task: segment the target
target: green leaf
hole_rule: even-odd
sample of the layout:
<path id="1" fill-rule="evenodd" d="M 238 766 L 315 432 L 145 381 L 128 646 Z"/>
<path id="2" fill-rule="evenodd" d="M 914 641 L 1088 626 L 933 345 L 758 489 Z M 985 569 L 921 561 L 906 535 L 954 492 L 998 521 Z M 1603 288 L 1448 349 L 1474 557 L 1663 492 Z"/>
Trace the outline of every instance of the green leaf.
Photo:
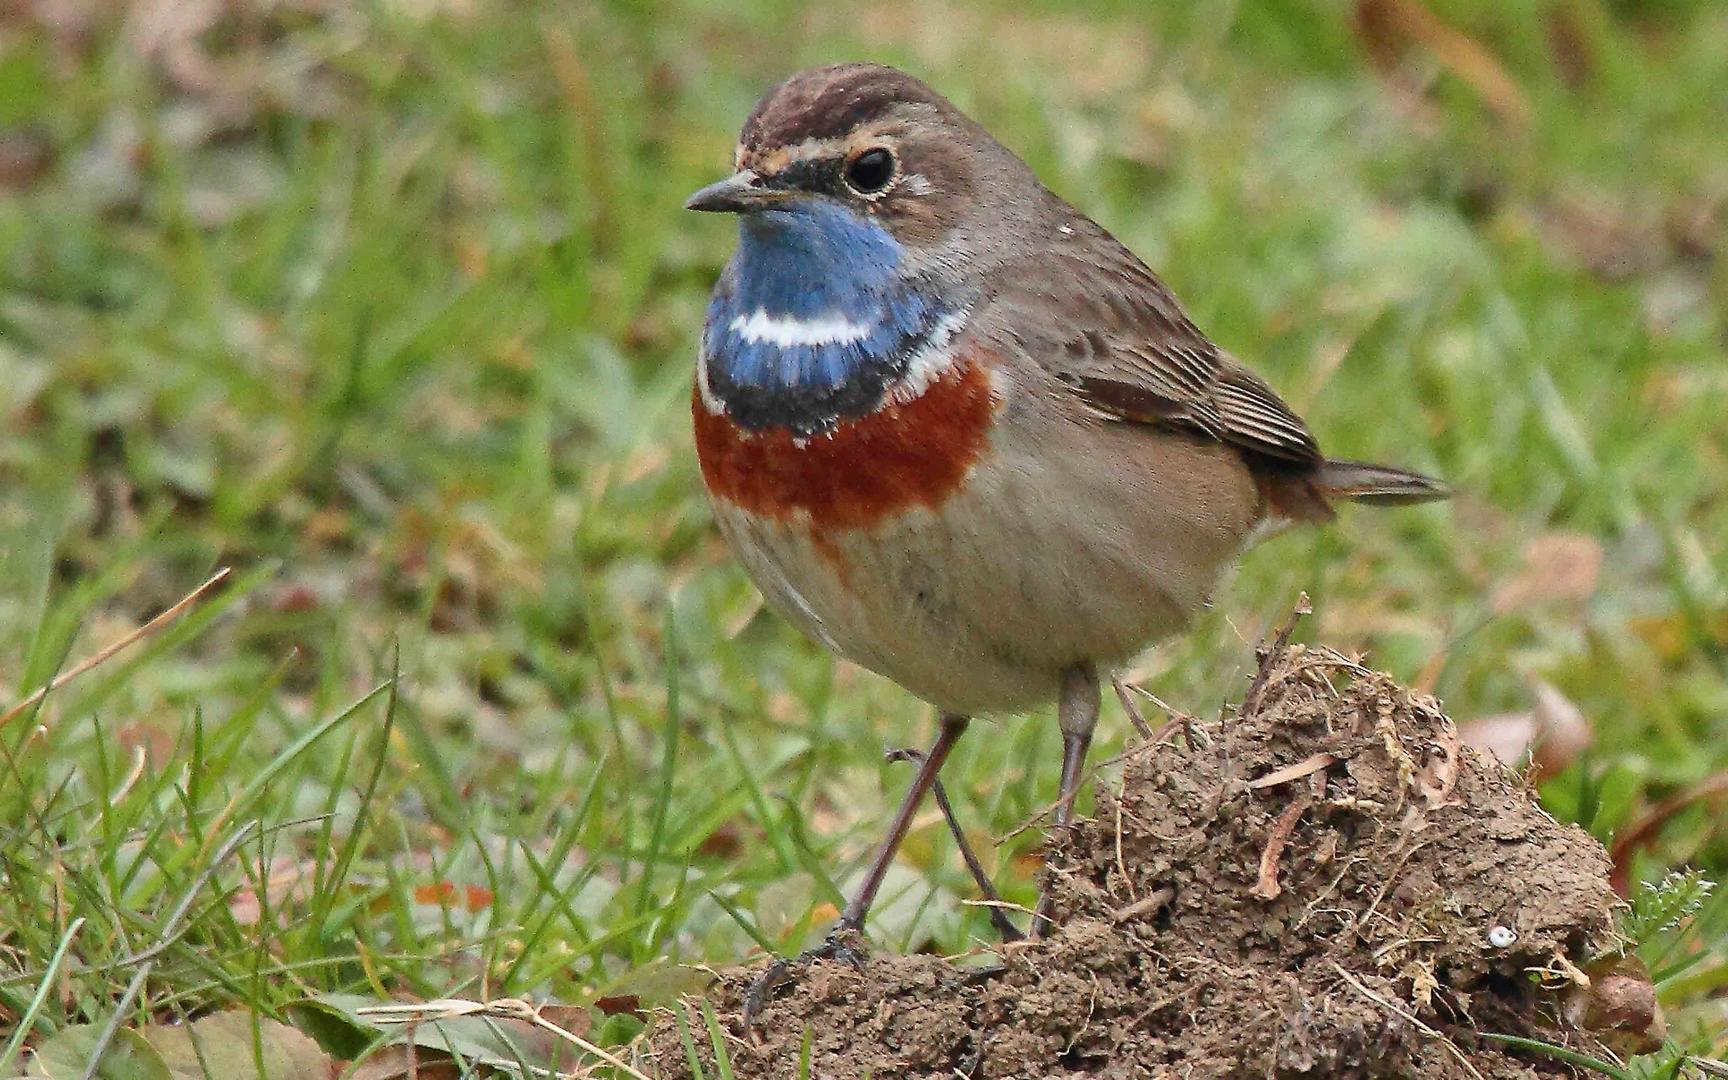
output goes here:
<path id="1" fill-rule="evenodd" d="M 1679 929 L 1685 921 L 1697 912 L 1712 893 L 1715 883 L 1695 868 L 1682 871 L 1671 871 L 1659 882 L 1638 882 L 1631 896 L 1629 906 L 1620 921 L 1620 933 L 1636 945 L 1644 945 L 1660 933 Z"/>
<path id="2" fill-rule="evenodd" d="M 384 1029 L 357 1014 L 357 1009 L 378 1004 L 375 999 L 348 993 L 326 993 L 288 1005 L 287 1012 L 297 1026 L 328 1052 L 338 1057 L 350 1059 L 357 1057 L 380 1039 Z"/>
<path id="3" fill-rule="evenodd" d="M 96 1049 L 101 1030 L 98 1025 L 77 1025 L 62 1029 L 42 1045 L 31 1062 L 25 1075 L 50 1080 L 81 1080 Z M 160 1054 L 143 1036 L 131 1030 L 120 1029 L 108 1046 L 94 1075 L 95 1080 L 177 1080 Z"/>
<path id="4" fill-rule="evenodd" d="M 448 1055 L 471 1066 L 490 1066 L 516 1073 L 553 1070 L 568 1065 L 568 1054 L 557 1040 L 541 1029 L 519 1021 L 473 1016 L 421 1020 L 405 1024 L 380 1025 L 357 1010 L 384 1004 L 379 1001 L 351 994 L 324 994 L 291 1007 L 297 1022 L 328 1048 L 344 1056 L 359 1056 L 362 1051 L 392 1045 L 410 1045 Z M 358 1047 L 350 1054 L 340 1049 L 347 1046 Z"/>

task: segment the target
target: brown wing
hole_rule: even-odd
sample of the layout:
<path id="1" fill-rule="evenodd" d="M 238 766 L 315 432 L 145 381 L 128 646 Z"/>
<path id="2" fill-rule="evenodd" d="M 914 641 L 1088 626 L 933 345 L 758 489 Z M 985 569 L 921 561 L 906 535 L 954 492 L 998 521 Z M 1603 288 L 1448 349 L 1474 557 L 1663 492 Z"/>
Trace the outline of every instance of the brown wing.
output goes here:
<path id="1" fill-rule="evenodd" d="M 1190 321 L 1169 289 L 1139 260 L 1096 225 L 1079 218 L 1055 248 L 1002 271 L 996 298 L 1016 309 L 1014 323 L 1023 328 L 1036 321 L 1030 336 L 1041 339 L 1028 353 L 1051 368 L 1088 405 L 1104 415 L 1121 420 L 1189 430 L 1233 445 L 1278 471 L 1317 469 L 1323 459 L 1310 431 L 1266 382 L 1219 349 Z"/>

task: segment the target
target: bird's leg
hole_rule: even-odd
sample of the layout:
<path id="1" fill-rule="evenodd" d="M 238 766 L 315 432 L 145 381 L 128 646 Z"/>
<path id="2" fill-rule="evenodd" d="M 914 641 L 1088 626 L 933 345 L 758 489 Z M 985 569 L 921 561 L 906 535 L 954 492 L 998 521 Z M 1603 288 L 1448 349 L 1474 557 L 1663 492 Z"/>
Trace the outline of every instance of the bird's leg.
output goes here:
<path id="1" fill-rule="evenodd" d="M 1100 712 L 1100 690 L 1096 672 L 1090 664 L 1080 664 L 1064 672 L 1058 707 L 1058 720 L 1063 740 L 1063 756 L 1059 798 L 1055 809 L 1052 830 L 1061 829 L 1069 823 L 1082 778 L 1086 757 Z M 1038 905 L 1031 932 L 1034 939 L 1043 937 L 1053 929 L 1051 914 L 1053 903 L 1052 891 L 1047 884 Z"/>
<path id="2" fill-rule="evenodd" d="M 923 757 L 912 785 L 905 796 L 887 834 L 872 860 L 863 882 L 846 906 L 831 938 L 837 934 L 861 929 L 871 905 L 900 846 L 925 796 L 932 788 L 944 763 L 968 724 L 969 717 L 945 713 L 941 718 L 938 736 L 931 748 Z"/>
<path id="3" fill-rule="evenodd" d="M 966 836 L 941 781 L 937 779 L 932 785 L 932 794 L 946 822 L 962 858 L 987 905 L 992 924 L 1003 941 L 1012 943 L 1023 939 L 1024 935 L 1007 916 L 1001 896 Z M 901 748 L 889 751 L 888 759 L 921 762 L 924 758 L 923 752 L 910 748 Z"/>
<path id="4" fill-rule="evenodd" d="M 860 930 L 890 866 L 926 794 L 930 792 L 944 763 L 969 722 L 969 717 L 955 714 L 942 714 L 938 735 L 930 750 L 923 755 L 916 775 L 887 833 L 870 864 L 862 884 L 846 905 L 837 924 L 832 928 L 823 944 L 802 954 L 794 961 L 776 959 L 752 985 L 746 996 L 743 1019 L 745 1031 L 752 1030 L 755 1016 L 766 1003 L 773 989 L 786 980 L 793 966 L 817 959 L 843 959 L 856 966 L 861 966 L 862 957 L 846 939 L 850 933 Z"/>

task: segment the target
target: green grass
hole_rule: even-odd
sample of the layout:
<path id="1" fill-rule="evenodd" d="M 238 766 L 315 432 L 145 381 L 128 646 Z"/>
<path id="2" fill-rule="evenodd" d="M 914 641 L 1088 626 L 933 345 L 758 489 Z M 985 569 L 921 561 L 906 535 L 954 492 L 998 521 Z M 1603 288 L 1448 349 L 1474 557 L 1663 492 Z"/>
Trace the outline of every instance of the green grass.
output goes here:
<path id="1" fill-rule="evenodd" d="M 1202 326 L 1286 391 L 1335 454 L 1383 459 L 1444 475 L 1461 493 L 1449 507 L 1348 515 L 1333 529 L 1282 536 L 1249 555 L 1192 634 L 1153 653 L 1138 674 L 1166 701 L 1203 713 L 1241 691 L 1253 641 L 1307 589 L 1318 611 L 1303 631 L 1435 690 L 1459 719 L 1529 707 L 1532 676 L 1558 686 L 1591 722 L 1595 745 L 1542 787 L 1550 808 L 1606 838 L 1728 766 L 1728 162 L 1728 11 L 1710 2 L 1433 3 L 1503 65 L 1529 107 L 1520 125 L 1420 47 L 1384 78 L 1340 5 L 1304 0 L 1244 4 L 869 6 L 638 4 L 377 3 L 323 18 L 297 7 L 229 18 L 192 39 L 208 69 L 145 48 L 139 29 L 99 17 L 79 33 L 0 15 L 0 129 L 52 149 L 47 174 L 0 190 L 0 678 L 18 698 L 172 603 L 220 565 L 237 571 L 221 595 L 0 731 L 0 1028 L 107 1021 L 146 960 L 150 966 L 123 1019 L 140 1023 L 240 1003 L 273 1017 L 314 993 L 669 998 L 691 982 L 680 963 L 731 963 L 767 941 L 791 950 L 824 924 L 909 774 L 880 750 L 930 737 L 927 710 L 890 685 L 831 659 L 767 613 L 719 541 L 702 502 L 686 429 L 691 357 L 708 290 L 733 241 L 727 224 L 681 212 L 682 197 L 724 169 L 737 125 L 762 89 L 798 65 L 861 56 L 905 64 L 949 93 L 1168 278 Z M 965 821 L 999 835 L 1054 797 L 1058 735 L 1047 718 L 1004 722 L 963 742 L 945 775 Z M 886 947 L 959 949 L 990 930 L 935 819 L 914 833 L 872 928 Z M 1720 1050 L 1728 975 L 1728 905 L 1720 889 L 1662 985 L 1680 1040 Z M 1636 877 L 1687 864 L 1728 877 L 1728 827 L 1720 798 L 1681 809 L 1635 856 Z M 1529 549 L 1574 534 L 1604 559 L 1584 589 L 1526 564 Z M 1031 902 L 1031 832 L 988 854 L 1011 901 Z M 1124 726 L 1112 711 L 1100 754 L 1118 750 Z"/>

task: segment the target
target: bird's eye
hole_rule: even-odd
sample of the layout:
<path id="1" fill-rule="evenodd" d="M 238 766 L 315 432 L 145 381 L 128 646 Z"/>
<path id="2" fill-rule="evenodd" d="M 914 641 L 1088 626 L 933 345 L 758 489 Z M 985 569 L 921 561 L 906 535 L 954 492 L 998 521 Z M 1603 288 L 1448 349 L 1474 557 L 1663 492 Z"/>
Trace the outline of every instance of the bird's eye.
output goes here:
<path id="1" fill-rule="evenodd" d="M 866 150 L 853 159 L 846 167 L 845 180 L 852 189 L 863 195 L 877 194 L 886 189 L 894 177 L 895 159 L 891 151 L 880 146 Z"/>

